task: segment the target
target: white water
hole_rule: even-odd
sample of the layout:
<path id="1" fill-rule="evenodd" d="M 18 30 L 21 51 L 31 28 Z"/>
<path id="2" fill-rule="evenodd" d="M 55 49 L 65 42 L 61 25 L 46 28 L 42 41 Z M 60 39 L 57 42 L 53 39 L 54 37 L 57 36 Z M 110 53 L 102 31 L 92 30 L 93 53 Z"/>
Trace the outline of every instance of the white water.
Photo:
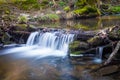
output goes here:
<path id="1" fill-rule="evenodd" d="M 103 47 L 98 47 L 96 50 L 96 57 L 95 62 L 100 63 L 102 62 L 102 57 L 103 51 Z"/>
<path id="2" fill-rule="evenodd" d="M 26 46 L 19 47 L 15 47 L 8 49 L 3 50 L 1 54 L 0 55 L 4 55 L 14 53 L 19 53 L 19 58 L 20 56 L 23 57 L 31 57 L 36 56 L 40 58 L 43 57 L 52 56 L 61 57 L 65 57 L 67 55 L 68 51 L 68 47 L 69 43 L 73 41 L 74 34 L 65 33 L 65 34 L 61 32 L 50 32 L 42 33 L 38 32 L 34 32 L 32 33 L 31 33 L 27 41 Z"/>
<path id="3" fill-rule="evenodd" d="M 99 47 L 99 59 L 103 60 L 102 59 L 103 49 L 103 47 Z"/>
<path id="4" fill-rule="evenodd" d="M 36 46 L 36 49 L 31 50 L 26 53 L 32 54 L 35 53 L 35 54 L 39 54 L 41 56 L 39 57 L 54 56 L 60 56 L 65 57 L 67 55 L 68 51 L 68 47 L 69 43 L 73 41 L 74 34 L 70 34 L 68 33 L 64 34 L 60 32 L 48 32 L 44 33 L 35 32 L 31 33 L 31 34 L 28 39 L 26 45 L 26 46 L 30 47 L 28 46 Z"/>

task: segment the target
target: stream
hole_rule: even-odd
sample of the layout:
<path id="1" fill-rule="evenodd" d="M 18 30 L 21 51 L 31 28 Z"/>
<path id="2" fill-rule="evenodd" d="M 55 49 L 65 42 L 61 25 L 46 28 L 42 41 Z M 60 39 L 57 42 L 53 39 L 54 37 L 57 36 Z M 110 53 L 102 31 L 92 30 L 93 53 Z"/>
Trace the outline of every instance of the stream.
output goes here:
<path id="1" fill-rule="evenodd" d="M 83 59 L 73 60 L 69 59 L 68 55 L 69 49 L 69 43 L 73 41 L 74 39 L 74 34 L 61 32 L 62 31 L 57 31 L 53 32 L 44 32 L 46 33 L 35 32 L 31 33 L 31 34 L 28 39 L 26 44 L 13 44 L 5 45 L 3 49 L 2 47 L 0 50 L 0 80 L 116 80 L 109 76 L 101 76 L 101 74 L 96 74 L 98 73 L 92 74 L 90 71 L 100 66 L 100 63 L 98 63 L 93 59 Z M 79 26 L 83 28 L 88 30 L 88 28 L 92 30 L 96 29 L 97 28 L 103 28 L 103 26 L 108 27 L 110 24 L 111 26 L 114 25 L 119 24 L 119 19 L 112 19 L 107 20 L 105 19 L 101 21 L 93 19 L 91 20 L 82 20 L 74 22 L 74 21 L 67 22 L 62 24 L 62 23 L 57 24 L 52 23 L 49 25 L 49 23 L 47 23 L 44 25 L 41 24 L 42 27 L 47 26 L 51 26 L 53 24 L 55 25 L 53 26 L 58 26 L 64 25 L 64 26 L 61 26 L 64 28 L 65 25 L 64 24 L 68 25 L 67 26 L 67 28 L 72 27 L 74 30 L 74 26 Z M 97 52 L 100 53 L 100 54 L 96 57 L 101 59 L 103 49 L 100 47 Z M 113 23 L 110 22 L 114 21 L 113 22 Z"/>

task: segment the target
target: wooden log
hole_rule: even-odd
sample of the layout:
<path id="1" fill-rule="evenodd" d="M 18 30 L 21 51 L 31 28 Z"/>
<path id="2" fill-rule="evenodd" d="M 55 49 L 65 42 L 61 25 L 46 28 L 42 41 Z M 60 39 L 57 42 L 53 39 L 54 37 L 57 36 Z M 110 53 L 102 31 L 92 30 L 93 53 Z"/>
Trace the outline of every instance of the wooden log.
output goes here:
<path id="1" fill-rule="evenodd" d="M 116 46 L 114 50 L 111 54 L 107 60 L 104 64 L 105 65 L 109 64 L 117 53 L 120 47 L 120 41 L 119 41 Z"/>

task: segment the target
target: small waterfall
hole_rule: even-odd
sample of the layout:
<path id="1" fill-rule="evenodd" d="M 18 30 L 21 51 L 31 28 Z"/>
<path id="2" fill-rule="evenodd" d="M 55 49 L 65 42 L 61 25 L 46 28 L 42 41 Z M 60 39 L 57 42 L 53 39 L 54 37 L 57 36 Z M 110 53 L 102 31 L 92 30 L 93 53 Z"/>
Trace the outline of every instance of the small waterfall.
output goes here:
<path id="1" fill-rule="evenodd" d="M 65 33 L 56 31 L 54 32 L 44 32 L 46 33 L 40 32 L 35 32 L 31 33 L 31 34 L 28 39 L 26 45 L 27 46 L 38 46 L 38 48 L 44 50 L 42 49 L 46 50 L 49 49 L 53 51 L 61 51 L 61 53 L 67 54 L 68 50 L 68 47 L 69 43 L 73 41 L 74 35 L 75 34 Z M 57 54 L 56 52 L 55 54 Z"/>
<path id="2" fill-rule="evenodd" d="M 98 58 L 101 59 L 102 59 L 103 49 L 103 47 L 101 47 L 97 48 L 99 49 L 99 54 Z"/>
<path id="3" fill-rule="evenodd" d="M 99 47 L 97 48 L 96 49 L 96 57 L 95 62 L 100 63 L 102 62 L 102 58 L 103 50 L 104 47 Z"/>

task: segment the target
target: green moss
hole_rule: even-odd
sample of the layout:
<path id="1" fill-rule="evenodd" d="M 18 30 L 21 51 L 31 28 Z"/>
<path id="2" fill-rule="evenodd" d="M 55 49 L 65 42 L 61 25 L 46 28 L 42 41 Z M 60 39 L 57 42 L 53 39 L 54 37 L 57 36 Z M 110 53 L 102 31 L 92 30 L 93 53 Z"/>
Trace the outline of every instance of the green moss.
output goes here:
<path id="1" fill-rule="evenodd" d="M 70 11 L 70 7 L 68 6 L 67 5 L 64 9 L 64 11 L 69 12 Z"/>
<path id="2" fill-rule="evenodd" d="M 97 45 L 101 45 L 103 42 L 103 40 L 98 36 L 94 36 L 96 37 L 91 38 L 87 41 L 91 46 L 96 47 Z"/>
<path id="3" fill-rule="evenodd" d="M 23 10 L 31 10 L 32 9 L 39 10 L 43 8 L 46 8 L 47 7 L 49 3 L 48 0 L 42 0 L 41 3 L 37 0 L 27 0 L 23 1 L 16 1 L 15 4 L 17 7 Z"/>
<path id="4" fill-rule="evenodd" d="M 114 32 L 114 31 L 109 32 L 109 37 L 115 39 L 120 39 L 120 30 L 118 30 Z"/>
<path id="5" fill-rule="evenodd" d="M 79 43 L 81 42 L 78 41 L 72 41 L 74 42 L 70 43 L 69 47 L 71 51 L 73 51 L 77 48 L 79 47 Z"/>
<path id="6" fill-rule="evenodd" d="M 17 30 L 15 31 L 22 31 L 27 30 L 27 24 L 16 24 L 16 28 Z"/>
<path id="7" fill-rule="evenodd" d="M 71 52 L 71 54 L 73 54 L 78 55 L 82 53 L 84 51 L 74 51 L 76 52 Z"/>
<path id="8" fill-rule="evenodd" d="M 73 11 L 75 14 L 80 15 L 86 14 L 87 15 L 91 13 L 98 13 L 99 14 L 97 9 L 93 7 L 89 6 L 84 6 L 86 7 L 80 8 L 78 9 Z"/>
<path id="9" fill-rule="evenodd" d="M 110 10 L 114 13 L 120 13 L 120 6 L 112 6 Z"/>
<path id="10" fill-rule="evenodd" d="M 18 22 L 21 23 L 27 23 L 28 19 L 26 16 L 21 15 L 21 16 L 18 17 Z"/>

